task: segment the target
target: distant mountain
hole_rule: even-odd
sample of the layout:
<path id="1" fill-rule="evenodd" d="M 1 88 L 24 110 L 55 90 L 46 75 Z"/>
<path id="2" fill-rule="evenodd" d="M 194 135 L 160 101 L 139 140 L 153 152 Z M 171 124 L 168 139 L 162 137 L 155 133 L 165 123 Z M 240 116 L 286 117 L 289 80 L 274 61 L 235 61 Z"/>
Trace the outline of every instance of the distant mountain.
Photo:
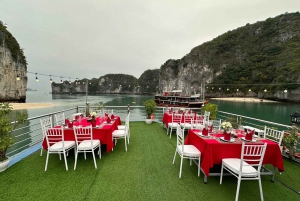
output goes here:
<path id="1" fill-rule="evenodd" d="M 170 59 L 163 64 L 160 69 L 159 80 L 159 90 L 178 88 L 183 90 L 183 93 L 189 94 L 193 90 L 200 91 L 199 85 L 205 84 L 205 88 L 206 96 L 212 97 L 233 96 L 250 96 L 262 98 L 295 101 L 300 101 L 300 15 L 298 11 L 295 13 L 286 13 L 273 18 L 269 18 L 264 21 L 246 25 L 231 31 L 225 33 L 212 40 L 192 49 L 190 53 L 177 60 Z M 285 89 L 287 93 L 283 93 Z"/>
<path id="2" fill-rule="evenodd" d="M 27 88 L 27 91 L 38 91 L 35 89 Z"/>

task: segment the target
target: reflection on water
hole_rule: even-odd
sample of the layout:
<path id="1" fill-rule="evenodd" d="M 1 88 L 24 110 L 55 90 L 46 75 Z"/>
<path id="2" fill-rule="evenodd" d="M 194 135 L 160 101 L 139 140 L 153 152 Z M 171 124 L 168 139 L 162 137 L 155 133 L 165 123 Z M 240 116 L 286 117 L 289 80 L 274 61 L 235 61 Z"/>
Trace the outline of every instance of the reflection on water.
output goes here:
<path id="1" fill-rule="evenodd" d="M 217 104 L 220 111 L 222 111 L 234 113 L 242 115 L 260 119 L 288 125 L 291 124 L 291 120 L 290 116 L 293 112 L 298 111 L 300 110 L 300 108 L 299 104 L 293 103 L 270 102 L 235 102 L 216 100 L 210 100 L 210 103 Z"/>

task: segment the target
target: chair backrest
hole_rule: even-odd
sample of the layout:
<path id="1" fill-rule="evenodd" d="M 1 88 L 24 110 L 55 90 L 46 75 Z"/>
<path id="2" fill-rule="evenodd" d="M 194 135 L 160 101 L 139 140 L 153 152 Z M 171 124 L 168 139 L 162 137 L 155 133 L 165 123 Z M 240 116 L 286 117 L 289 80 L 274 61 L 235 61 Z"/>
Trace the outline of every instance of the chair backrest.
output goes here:
<path id="1" fill-rule="evenodd" d="M 128 125 L 129 127 L 130 117 L 130 112 L 129 112 L 126 117 L 125 120 L 125 126 Z M 125 128 L 126 130 L 126 127 Z"/>
<path id="2" fill-rule="evenodd" d="M 191 114 L 185 113 L 183 117 L 184 117 L 184 123 L 192 123 L 192 121 L 194 118 L 194 114 L 190 113 Z"/>
<path id="3" fill-rule="evenodd" d="M 203 115 L 203 124 L 205 125 L 209 125 L 209 114 L 207 113 Z M 205 112 L 206 112 L 206 111 L 205 110 Z"/>
<path id="4" fill-rule="evenodd" d="M 267 139 L 274 141 L 274 142 L 278 143 L 279 146 L 281 146 L 281 143 L 284 135 L 284 131 L 281 131 L 269 128 L 266 126 L 265 125 L 264 134 L 264 138 Z"/>
<path id="5" fill-rule="evenodd" d="M 204 116 L 203 118 L 203 115 L 196 114 L 194 117 L 194 120 L 203 120 Z"/>
<path id="6" fill-rule="evenodd" d="M 76 145 L 78 146 L 82 141 L 86 140 L 90 140 L 91 142 L 91 147 L 93 147 L 93 140 L 92 142 L 93 137 L 92 126 L 88 126 L 86 127 L 73 127 L 75 137 Z"/>
<path id="7" fill-rule="evenodd" d="M 64 132 L 63 127 L 59 128 L 45 128 L 45 130 L 47 145 L 49 147 L 55 143 L 58 142 L 62 141 L 63 147 L 63 148 L 65 147 L 64 144 Z"/>
<path id="8" fill-rule="evenodd" d="M 208 111 L 204 111 L 204 115 L 207 115 L 209 117 L 210 116 L 210 112 Z"/>
<path id="9" fill-rule="evenodd" d="M 40 123 L 42 131 L 44 138 L 46 135 L 46 128 L 50 128 L 53 127 L 52 122 L 52 118 L 50 117 L 46 117 L 48 118 L 40 119 Z"/>
<path id="10" fill-rule="evenodd" d="M 182 114 L 180 113 L 173 113 L 172 116 L 172 123 L 178 123 L 179 124 L 180 123 L 182 118 Z"/>
<path id="11" fill-rule="evenodd" d="M 203 119 L 192 119 L 191 121 L 192 127 L 194 127 L 196 129 L 204 129 L 202 128 L 206 125 L 203 124 Z"/>
<path id="12" fill-rule="evenodd" d="M 221 119 L 219 120 L 211 120 L 209 121 L 209 125 L 212 125 L 214 129 L 220 130 L 221 126 Z"/>
<path id="13" fill-rule="evenodd" d="M 130 120 L 130 113 L 129 111 L 127 115 L 128 119 L 128 123 Z"/>
<path id="14" fill-rule="evenodd" d="M 182 146 L 182 151 L 184 151 L 184 131 L 179 125 L 179 128 L 178 126 L 176 130 L 177 140 L 177 146 Z"/>
<path id="15" fill-rule="evenodd" d="M 243 142 L 242 146 L 241 157 L 240 168 L 239 172 L 242 173 L 242 171 L 243 167 L 251 165 L 252 166 L 257 167 L 257 171 L 260 172 L 262 164 L 266 149 L 267 145 L 267 143 L 265 143 L 262 145 L 245 144 L 245 142 Z M 243 173 L 243 177 L 244 176 L 248 173 Z M 253 172 L 249 174 L 253 175 Z M 247 162 L 249 164 L 246 164 Z M 244 163 L 245 161 L 246 163 Z"/>
<path id="16" fill-rule="evenodd" d="M 94 111 L 98 114 L 96 115 L 100 117 L 104 115 L 103 114 L 102 110 L 98 110 Z"/>
<path id="17" fill-rule="evenodd" d="M 53 115 L 55 116 L 56 125 L 63 125 L 65 122 L 65 117 L 64 113 L 59 113 L 61 114 L 57 114 Z"/>
<path id="18" fill-rule="evenodd" d="M 102 109 L 103 116 L 105 116 L 105 114 L 109 114 L 107 115 L 111 116 L 109 115 L 113 114 L 113 109 Z"/>

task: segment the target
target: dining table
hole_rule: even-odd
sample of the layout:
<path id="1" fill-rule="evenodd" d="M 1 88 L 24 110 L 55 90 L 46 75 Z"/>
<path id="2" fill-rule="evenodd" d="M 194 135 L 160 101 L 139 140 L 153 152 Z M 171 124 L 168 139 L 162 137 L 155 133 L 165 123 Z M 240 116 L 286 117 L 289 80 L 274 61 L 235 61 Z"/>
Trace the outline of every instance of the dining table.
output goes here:
<path id="1" fill-rule="evenodd" d="M 224 141 L 223 136 L 224 136 L 223 131 L 217 130 L 211 133 L 207 136 L 203 136 L 200 130 L 195 129 L 191 129 L 188 133 L 186 138 L 184 144 L 189 145 L 194 145 L 201 153 L 201 170 L 204 174 L 204 183 L 207 183 L 207 178 L 210 176 L 221 176 L 218 169 L 216 173 L 215 167 L 222 165 L 222 159 L 227 158 L 241 158 L 242 142 L 245 141 L 245 132 L 242 130 L 236 130 L 234 136 L 230 141 Z M 263 161 L 263 164 L 270 164 L 273 166 L 273 170 L 268 170 L 261 172 L 261 175 L 272 175 L 272 179 L 274 182 L 275 172 L 276 167 L 280 172 L 284 172 L 284 167 L 283 160 L 279 145 L 277 143 L 270 140 L 258 137 L 253 139 L 252 141 L 247 141 L 246 144 L 262 144 L 267 143 L 267 146 Z"/>
<path id="2" fill-rule="evenodd" d="M 108 121 L 108 117 L 96 117 L 96 122 L 95 127 L 92 128 L 93 138 L 94 139 L 99 139 L 101 144 L 105 144 L 106 146 L 106 152 L 108 153 L 112 150 L 114 146 L 113 139 L 112 135 L 113 131 L 118 129 L 118 125 L 121 125 L 121 122 L 120 117 L 115 115 L 114 118 L 110 118 L 110 121 Z M 54 127 L 55 128 L 59 128 L 63 127 L 64 135 L 64 140 L 70 140 L 75 141 L 74 129 L 67 125 L 59 125 Z M 80 118 L 75 121 L 71 122 L 73 127 L 82 127 L 91 126 L 92 124 L 89 118 Z M 47 150 L 48 146 L 45 137 L 42 144 L 42 145 L 45 150 Z"/>

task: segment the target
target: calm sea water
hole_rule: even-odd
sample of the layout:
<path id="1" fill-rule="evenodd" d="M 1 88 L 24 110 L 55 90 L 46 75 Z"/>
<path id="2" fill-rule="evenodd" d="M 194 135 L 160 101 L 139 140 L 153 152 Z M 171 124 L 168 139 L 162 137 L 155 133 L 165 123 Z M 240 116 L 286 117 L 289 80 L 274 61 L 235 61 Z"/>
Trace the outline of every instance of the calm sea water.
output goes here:
<path id="1" fill-rule="evenodd" d="M 291 123 L 290 118 L 290 114 L 296 111 L 300 111 L 299 104 L 278 103 L 254 102 L 235 102 L 215 100 L 211 100 L 210 102 L 218 105 L 218 110 L 265 120 L 288 125 Z M 83 94 L 72 95 L 74 94 L 61 95 L 47 94 L 39 92 L 27 92 L 27 103 L 52 103 L 52 106 L 43 108 L 35 108 L 22 110 L 22 112 L 27 113 L 29 118 L 38 116 L 71 108 L 78 106 L 85 106 L 86 100 L 86 96 Z M 127 106 L 128 104 L 132 106 L 142 106 L 144 101 L 155 98 L 154 96 L 132 95 L 88 95 L 87 99 L 90 104 L 93 105 L 101 101 L 110 106 Z M 20 136 L 16 138 L 17 143 L 8 150 L 10 151 L 17 150 L 18 153 L 27 148 L 32 144 L 36 144 L 40 140 L 42 136 L 38 119 L 34 121 L 26 122 L 26 128 L 15 131 L 14 136 Z M 131 121 L 142 121 L 145 115 L 144 109 L 131 107 Z M 120 115 L 122 119 L 126 114 L 126 110 L 114 111 L 115 113 Z M 161 115 L 156 118 L 161 120 Z M 11 155 L 16 154 L 13 151 Z M 20 135 L 26 133 L 26 135 Z"/>
<path id="2" fill-rule="evenodd" d="M 210 103 L 217 104 L 220 111 L 223 111 L 247 116 L 251 117 L 288 125 L 291 123 L 290 118 L 290 114 L 296 111 L 300 111 L 300 104 L 292 103 L 288 103 L 274 102 L 270 103 L 264 102 L 235 102 L 216 100 L 211 100 Z M 85 94 L 66 94 L 62 95 L 56 94 L 49 94 L 38 92 L 27 92 L 27 97 L 26 102 L 31 103 L 52 103 L 53 106 L 44 108 L 28 109 L 27 110 L 29 117 L 32 117 L 47 113 L 53 112 L 77 106 L 85 106 L 86 98 Z M 132 106 L 141 106 L 144 101 L 154 98 L 154 96 L 134 95 L 87 95 L 87 101 L 92 105 L 102 101 L 107 105 L 112 106 L 127 106 L 128 104 Z"/>

